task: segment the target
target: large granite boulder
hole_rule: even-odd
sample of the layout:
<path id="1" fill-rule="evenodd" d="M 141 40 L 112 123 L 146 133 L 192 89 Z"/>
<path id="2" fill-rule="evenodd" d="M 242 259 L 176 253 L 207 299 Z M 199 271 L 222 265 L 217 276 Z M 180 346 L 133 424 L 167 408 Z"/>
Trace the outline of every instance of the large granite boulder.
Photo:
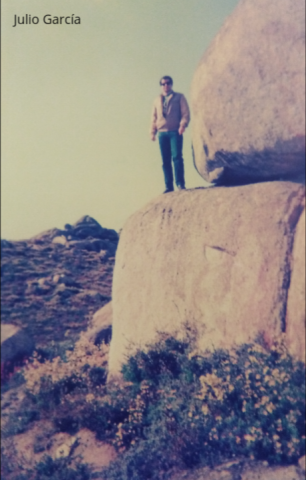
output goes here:
<path id="1" fill-rule="evenodd" d="M 195 166 L 200 174 L 206 181 L 223 184 L 243 183 L 257 181 L 261 179 L 287 179 L 305 175 L 305 0 L 241 0 L 232 14 L 228 18 L 199 63 L 192 82 L 191 101 L 193 120 L 193 145 Z"/>
<path id="2" fill-rule="evenodd" d="M 220 187 L 177 192 L 158 197 L 131 217 L 122 230 L 116 260 L 113 283 L 113 326 L 109 365 L 111 376 L 119 372 L 127 354 L 155 340 L 157 331 L 176 333 L 186 321 L 194 325 L 198 332 L 199 348 L 229 347 L 235 343 L 244 343 L 255 339 L 259 334 L 263 334 L 266 341 L 271 343 L 276 335 L 287 331 L 286 319 L 288 292 L 291 296 L 290 278 L 294 278 L 295 270 L 302 260 L 298 258 L 300 250 L 295 238 L 296 227 L 303 211 L 305 190 L 304 186 L 291 182 L 267 182 L 237 187 Z M 295 337 L 303 337 L 305 333 L 304 322 L 299 318 L 296 322 Z M 294 297 L 301 316 L 304 300 L 297 291 Z M 296 353 L 291 340 L 292 353 L 301 356 L 300 345 Z M 288 312 L 290 322 L 294 315 Z"/>

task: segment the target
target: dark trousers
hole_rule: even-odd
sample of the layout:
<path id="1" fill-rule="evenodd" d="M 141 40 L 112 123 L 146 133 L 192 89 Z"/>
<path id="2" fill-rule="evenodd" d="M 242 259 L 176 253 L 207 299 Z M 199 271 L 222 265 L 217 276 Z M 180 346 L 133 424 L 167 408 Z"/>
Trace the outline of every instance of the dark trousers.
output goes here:
<path id="1" fill-rule="evenodd" d="M 185 187 L 184 170 L 184 166 L 182 154 L 183 140 L 183 135 L 179 135 L 178 131 L 168 131 L 166 132 L 159 132 L 158 135 L 159 142 L 162 159 L 163 165 L 162 163 L 163 169 L 166 189 L 173 190 L 173 175 L 171 159 L 173 161 L 175 178 L 175 182 L 177 186 Z"/>

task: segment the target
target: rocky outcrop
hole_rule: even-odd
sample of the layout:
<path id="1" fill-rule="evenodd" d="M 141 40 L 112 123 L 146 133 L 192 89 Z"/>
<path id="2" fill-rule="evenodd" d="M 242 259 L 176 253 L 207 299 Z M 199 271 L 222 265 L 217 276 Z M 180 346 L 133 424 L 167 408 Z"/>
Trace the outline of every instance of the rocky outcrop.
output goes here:
<path id="1" fill-rule="evenodd" d="M 78 248 L 82 250 L 94 251 L 99 252 L 102 250 L 111 257 L 115 254 L 119 238 L 118 234 L 115 230 L 104 228 L 94 219 L 91 216 L 85 215 L 73 225 L 66 224 L 64 230 L 55 228 L 42 233 L 36 236 L 32 239 L 36 244 L 47 241 L 52 241 L 52 243 L 60 244 L 70 248 Z"/>
<path id="2" fill-rule="evenodd" d="M 191 103 L 193 118 L 193 145 L 195 166 L 206 181 L 231 184 L 237 182 L 253 182 L 262 179 L 284 179 L 305 174 L 305 0 L 241 0 L 232 14 L 226 21 L 199 63 L 193 79 L 191 93 Z"/>
<path id="3" fill-rule="evenodd" d="M 159 197 L 134 214 L 123 228 L 117 253 L 113 284 L 113 334 L 110 351 L 109 369 L 112 374 L 118 373 L 126 354 L 153 341 L 158 331 L 175 333 L 186 320 L 198 330 L 199 348 L 209 348 L 228 347 L 234 344 L 250 341 L 261 333 L 269 344 L 276 335 L 287 331 L 286 321 L 293 318 L 290 312 L 286 316 L 288 300 L 291 294 L 290 280 L 294 280 L 296 264 L 300 263 L 298 241 L 295 236 L 296 228 L 304 208 L 304 186 L 290 182 L 269 182 L 237 187 L 220 187 L 173 193 Z M 302 312 L 301 297 L 295 295 L 299 311 Z M 302 322 L 298 320 L 300 327 L 298 335 L 302 334 Z"/>

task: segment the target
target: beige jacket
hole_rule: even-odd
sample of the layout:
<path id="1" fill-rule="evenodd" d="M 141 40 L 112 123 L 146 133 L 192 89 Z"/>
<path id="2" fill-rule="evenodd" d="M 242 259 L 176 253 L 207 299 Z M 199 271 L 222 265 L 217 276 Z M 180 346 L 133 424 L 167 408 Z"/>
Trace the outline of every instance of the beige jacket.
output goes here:
<path id="1" fill-rule="evenodd" d="M 160 95 L 154 100 L 152 112 L 150 133 L 155 135 L 157 131 L 169 131 L 178 130 L 182 126 L 186 128 L 188 126 L 190 119 L 190 114 L 188 104 L 186 99 L 183 94 L 174 92 L 172 92 L 168 104 L 166 117 L 164 117 L 163 112 L 163 95 Z"/>

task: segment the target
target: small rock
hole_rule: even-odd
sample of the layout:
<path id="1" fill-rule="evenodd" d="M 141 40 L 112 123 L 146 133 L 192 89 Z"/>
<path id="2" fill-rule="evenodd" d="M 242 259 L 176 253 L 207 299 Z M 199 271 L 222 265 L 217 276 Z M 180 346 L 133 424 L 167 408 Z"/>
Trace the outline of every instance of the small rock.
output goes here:
<path id="1" fill-rule="evenodd" d="M 37 282 L 39 287 L 40 288 L 49 290 L 52 286 L 49 282 L 49 279 L 44 277 L 39 279 L 38 280 Z"/>
<path id="2" fill-rule="evenodd" d="M 265 468 L 261 467 L 257 468 L 253 468 L 245 472 L 241 476 L 241 480 L 302 480 L 301 476 L 297 472 L 296 466 L 290 466 L 288 467 L 273 467 Z"/>
<path id="3" fill-rule="evenodd" d="M 20 360 L 24 357 L 27 357 L 31 355 L 34 349 L 34 344 L 32 339 L 23 331 L 18 329 L 15 334 L 11 336 L 4 341 L 1 346 L 1 362 L 7 361 L 12 362 Z"/>
<path id="4" fill-rule="evenodd" d="M 71 447 L 76 443 L 77 439 L 75 436 L 73 436 L 66 442 L 67 444 L 67 445 Z"/>
<path id="5" fill-rule="evenodd" d="M 59 236 L 57 236 L 53 238 L 52 243 L 61 244 L 61 245 L 65 245 L 67 244 L 67 240 L 65 236 L 63 235 Z"/>
<path id="6" fill-rule="evenodd" d="M 1 372 L 2 380 L 6 380 L 7 376 L 13 371 L 16 366 L 21 366 L 26 358 L 27 358 L 33 353 L 35 345 L 32 338 L 23 331 L 19 329 L 17 329 L 15 334 L 13 334 L 5 339 L 1 345 Z"/>
<path id="7" fill-rule="evenodd" d="M 53 276 L 53 283 L 55 284 L 59 283 L 59 281 L 61 277 L 59 274 L 57 274 Z"/>
<path id="8" fill-rule="evenodd" d="M 233 480 L 233 476 L 232 475 L 229 471 L 225 470 L 222 470 L 217 472 L 217 471 L 212 473 L 209 479 L 210 480 Z"/>
<path id="9" fill-rule="evenodd" d="M 111 338 L 112 328 L 112 304 L 113 303 L 109 302 L 96 312 L 93 316 L 90 327 L 85 334 L 85 337 L 90 341 L 96 344 L 100 344 L 103 341 L 108 344 Z"/>
<path id="10" fill-rule="evenodd" d="M 15 325 L 9 324 L 1 324 L 1 344 L 10 337 L 11 337 L 17 333 L 20 329 L 20 328 Z"/>
<path id="11" fill-rule="evenodd" d="M 69 456 L 70 452 L 70 446 L 67 445 L 67 444 L 63 444 L 59 446 L 56 451 L 55 456 L 56 459 L 61 458 L 63 458 Z"/>
<path id="12" fill-rule="evenodd" d="M 75 287 L 79 288 L 80 286 L 73 278 L 66 275 L 62 274 L 59 279 L 58 282 L 60 284 L 65 284 L 67 286 L 71 287 Z"/>
<path id="13" fill-rule="evenodd" d="M 306 469 L 306 457 L 305 455 L 299 459 L 298 464 L 302 471 L 305 473 Z"/>
<path id="14" fill-rule="evenodd" d="M 229 469 L 241 463 L 241 460 L 239 459 L 235 459 L 237 460 L 230 461 L 226 463 L 222 464 L 222 466 L 220 467 L 222 470 L 227 469 Z"/>

